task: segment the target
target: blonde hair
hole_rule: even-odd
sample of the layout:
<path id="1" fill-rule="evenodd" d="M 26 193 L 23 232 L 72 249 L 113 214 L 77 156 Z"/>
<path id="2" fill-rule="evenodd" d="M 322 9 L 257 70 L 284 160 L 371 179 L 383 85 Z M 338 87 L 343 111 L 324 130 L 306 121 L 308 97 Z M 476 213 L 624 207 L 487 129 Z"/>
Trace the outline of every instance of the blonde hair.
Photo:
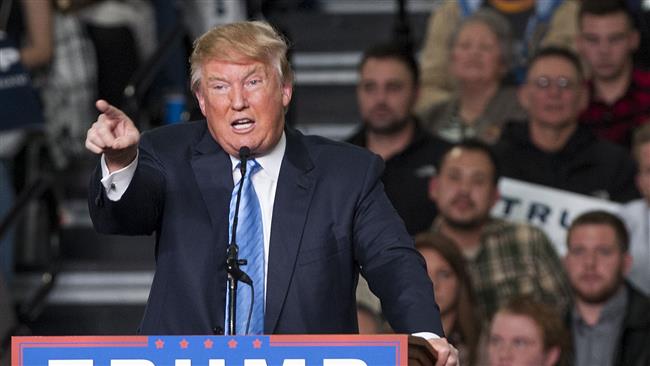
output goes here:
<path id="1" fill-rule="evenodd" d="M 201 69 L 205 62 L 215 59 L 230 62 L 238 62 L 251 60 L 258 61 L 273 67 L 276 69 L 282 85 L 293 83 L 293 74 L 286 55 L 288 46 L 283 36 L 265 21 L 245 21 L 227 24 L 213 28 L 198 38 L 194 43 L 193 51 L 190 57 L 191 71 L 191 89 L 196 92 L 202 78 Z"/>

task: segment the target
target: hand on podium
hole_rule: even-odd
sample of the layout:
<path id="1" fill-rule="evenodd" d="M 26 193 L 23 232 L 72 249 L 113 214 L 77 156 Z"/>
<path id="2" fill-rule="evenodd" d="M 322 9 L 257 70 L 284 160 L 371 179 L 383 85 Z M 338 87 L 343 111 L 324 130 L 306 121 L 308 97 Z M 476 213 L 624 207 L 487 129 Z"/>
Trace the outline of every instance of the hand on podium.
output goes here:
<path id="1" fill-rule="evenodd" d="M 435 351 L 437 355 L 437 361 L 435 366 L 455 366 L 459 365 L 459 354 L 457 349 L 453 345 L 449 344 L 446 338 L 435 338 L 433 339 L 428 339 L 427 342 L 432 346 Z"/>

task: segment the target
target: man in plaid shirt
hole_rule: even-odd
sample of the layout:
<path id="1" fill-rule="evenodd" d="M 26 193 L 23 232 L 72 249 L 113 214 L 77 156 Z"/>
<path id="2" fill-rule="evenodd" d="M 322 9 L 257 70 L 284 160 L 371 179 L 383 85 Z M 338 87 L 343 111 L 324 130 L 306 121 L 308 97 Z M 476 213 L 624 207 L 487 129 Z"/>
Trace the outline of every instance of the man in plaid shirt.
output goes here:
<path id="1" fill-rule="evenodd" d="M 479 141 L 467 140 L 454 146 L 443 156 L 439 166 L 439 174 L 431 181 L 429 194 L 438 206 L 438 216 L 433 223 L 432 230 L 439 232 L 454 240 L 465 256 L 477 298 L 479 316 L 489 319 L 497 309 L 511 298 L 518 295 L 528 295 L 539 301 L 553 305 L 563 314 L 568 309 L 570 290 L 560 260 L 546 235 L 539 229 L 526 224 L 515 224 L 490 217 L 490 210 L 499 198 L 498 186 L 499 170 L 496 158 L 490 147 Z"/>

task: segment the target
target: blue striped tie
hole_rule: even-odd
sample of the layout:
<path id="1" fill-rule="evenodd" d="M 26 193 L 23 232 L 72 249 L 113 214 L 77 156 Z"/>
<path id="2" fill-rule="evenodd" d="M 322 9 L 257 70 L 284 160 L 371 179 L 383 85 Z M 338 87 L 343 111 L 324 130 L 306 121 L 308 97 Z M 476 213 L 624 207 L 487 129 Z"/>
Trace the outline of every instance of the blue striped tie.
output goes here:
<path id="1" fill-rule="evenodd" d="M 261 167 L 253 158 L 247 162 L 246 174 L 243 180 L 243 186 L 238 219 L 237 236 L 237 243 L 239 247 L 239 259 L 247 259 L 247 264 L 242 266 L 242 270 L 248 274 L 254 285 L 254 302 L 248 334 L 263 334 L 264 328 L 264 248 L 262 218 L 260 206 L 251 178 Z M 251 301 L 251 287 L 239 281 L 237 292 L 237 306 L 236 329 L 237 335 L 245 335 Z M 241 179 L 233 189 L 230 205 L 229 223 L 230 237 L 232 239 L 232 223 L 234 217 L 237 193 Z"/>

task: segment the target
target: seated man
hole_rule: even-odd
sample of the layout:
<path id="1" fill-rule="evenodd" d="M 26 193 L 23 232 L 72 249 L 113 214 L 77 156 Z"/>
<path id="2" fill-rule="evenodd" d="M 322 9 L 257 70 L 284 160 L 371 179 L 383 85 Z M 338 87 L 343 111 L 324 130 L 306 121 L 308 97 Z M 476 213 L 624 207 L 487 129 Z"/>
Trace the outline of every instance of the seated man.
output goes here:
<path id="1" fill-rule="evenodd" d="M 580 61 L 572 52 L 561 48 L 545 48 L 533 57 L 529 65 L 527 80 L 520 88 L 518 97 L 529 117 L 528 123 L 512 123 L 506 127 L 496 147 L 498 157 L 503 163 L 503 175 L 509 177 L 573 192 L 624 202 L 636 198 L 638 194 L 634 185 L 634 164 L 626 149 L 610 142 L 598 139 L 588 128 L 578 124 L 578 116 L 587 103 L 587 91 L 584 85 Z"/>
<path id="2" fill-rule="evenodd" d="M 454 240 L 465 257 L 469 274 L 475 290 L 478 312 L 485 319 L 489 319 L 496 310 L 514 296 L 528 295 L 541 302 L 552 304 L 562 311 L 568 307 L 570 291 L 558 256 L 546 235 L 539 229 L 526 224 L 515 224 L 490 217 L 490 210 L 498 199 L 499 168 L 494 154 L 489 146 L 476 140 L 470 140 L 457 144 L 444 155 L 440 163 L 439 175 L 430 182 L 430 197 L 437 203 L 439 214 L 433 223 L 432 231 L 441 233 Z"/>
<path id="3" fill-rule="evenodd" d="M 574 294 L 574 307 L 570 314 L 570 325 L 573 337 L 575 355 L 573 365 L 580 366 L 613 365 L 650 365 L 650 300 L 623 279 L 629 270 L 632 260 L 628 250 L 629 246 L 628 234 L 622 221 L 614 215 L 603 211 L 591 211 L 581 215 L 572 222 L 568 232 L 565 265 Z"/>
<path id="4" fill-rule="evenodd" d="M 381 156 L 385 163 L 382 179 L 387 196 L 406 225 L 408 232 L 412 235 L 425 230 L 436 215 L 435 205 L 427 199 L 427 188 L 429 179 L 436 171 L 436 163 L 449 144 L 430 134 L 419 126 L 419 122 L 413 113 L 413 106 L 419 92 L 419 72 L 417 63 L 413 56 L 398 45 L 387 44 L 372 47 L 365 51 L 359 66 L 359 82 L 357 88 L 357 99 L 363 125 L 347 142 L 364 147 Z"/>
<path id="5" fill-rule="evenodd" d="M 589 128 L 598 136 L 626 147 L 630 146 L 632 132 L 634 128 L 650 121 L 650 110 L 648 106 L 650 99 L 650 72 L 634 66 L 633 56 L 639 45 L 639 33 L 635 27 L 634 21 L 626 6 L 625 2 L 617 0 L 583 0 L 579 12 L 579 24 L 578 51 L 592 75 L 589 85 L 591 93 L 588 107 L 581 115 L 580 122 Z"/>

